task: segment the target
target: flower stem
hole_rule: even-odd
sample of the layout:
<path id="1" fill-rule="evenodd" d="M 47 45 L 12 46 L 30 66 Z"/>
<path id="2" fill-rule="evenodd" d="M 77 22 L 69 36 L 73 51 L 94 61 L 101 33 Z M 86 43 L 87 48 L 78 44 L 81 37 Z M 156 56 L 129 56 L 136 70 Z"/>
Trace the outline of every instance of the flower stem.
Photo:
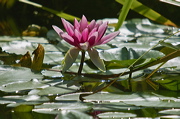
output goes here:
<path id="1" fill-rule="evenodd" d="M 85 51 L 81 51 L 82 55 L 81 56 L 81 60 L 78 72 L 78 75 L 82 75 L 81 74 L 83 67 L 85 56 Z"/>

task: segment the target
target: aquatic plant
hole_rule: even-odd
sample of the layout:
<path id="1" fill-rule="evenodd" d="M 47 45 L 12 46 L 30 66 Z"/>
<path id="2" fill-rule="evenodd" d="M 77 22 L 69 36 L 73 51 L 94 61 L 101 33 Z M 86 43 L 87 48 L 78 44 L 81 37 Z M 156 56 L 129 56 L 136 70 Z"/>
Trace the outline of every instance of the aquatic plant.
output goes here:
<path id="1" fill-rule="evenodd" d="M 80 74 L 81 72 L 85 55 L 85 51 L 87 51 L 89 55 L 91 60 L 94 64 L 97 67 L 101 70 L 105 71 L 105 68 L 103 60 L 101 60 L 98 54 L 98 51 L 92 47 L 99 45 L 104 44 L 110 41 L 119 34 L 119 31 L 114 32 L 107 35 L 105 35 L 106 30 L 108 26 L 108 23 L 106 22 L 103 23 L 102 21 L 96 22 L 93 19 L 88 25 L 88 22 L 85 16 L 83 15 L 79 23 L 76 18 L 74 21 L 74 25 L 73 25 L 64 19 L 63 18 L 61 19 L 63 24 L 66 31 L 67 32 L 65 32 L 58 27 L 53 25 L 54 30 L 58 33 L 61 38 L 62 38 L 67 42 L 76 47 L 71 48 L 66 54 L 63 64 L 63 72 L 70 68 L 75 61 L 80 51 L 82 52 L 82 58 L 80 67 L 78 73 Z"/>

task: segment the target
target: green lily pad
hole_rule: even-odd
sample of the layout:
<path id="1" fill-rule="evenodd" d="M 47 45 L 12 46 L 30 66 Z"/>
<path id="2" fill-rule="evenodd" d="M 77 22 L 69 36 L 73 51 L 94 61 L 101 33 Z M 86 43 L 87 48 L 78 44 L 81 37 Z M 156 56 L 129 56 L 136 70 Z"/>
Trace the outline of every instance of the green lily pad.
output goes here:
<path id="1" fill-rule="evenodd" d="M 58 114 L 56 118 L 57 119 L 93 119 L 93 117 L 87 114 L 83 113 L 79 111 L 72 110 L 69 110 L 65 111 L 60 111 L 62 112 Z"/>
<path id="2" fill-rule="evenodd" d="M 7 107 L 16 107 L 20 105 L 32 105 L 41 104 L 43 102 L 48 101 L 50 100 L 46 97 L 41 97 L 37 95 L 26 95 L 22 96 L 16 95 L 12 95 L 14 96 L 4 96 L 0 98 L 0 104 L 8 104 Z"/>
<path id="3" fill-rule="evenodd" d="M 60 74 L 62 73 L 57 70 L 58 71 L 45 70 L 44 70 L 40 73 L 42 73 L 42 75 L 49 77 L 55 77 L 53 78 L 58 77 L 62 77 L 64 75 Z"/>
<path id="4" fill-rule="evenodd" d="M 159 97 L 152 95 L 144 93 L 145 94 L 141 93 L 143 94 L 139 93 L 141 94 L 137 93 L 98 93 L 94 94 L 84 97 L 86 102 L 97 101 L 97 102 L 100 101 L 113 102 L 128 101 L 126 102 L 133 101 L 138 101 L 140 102 L 144 100 L 159 101 Z"/>
<path id="5" fill-rule="evenodd" d="M 91 109 L 92 109 L 92 104 L 90 103 L 73 102 L 55 102 L 51 103 L 44 103 L 41 105 L 39 105 L 35 106 L 35 110 L 32 111 L 36 111 L 38 109 L 46 109 L 57 110 L 61 111 L 66 110 L 70 110 L 87 111 Z"/>
<path id="6" fill-rule="evenodd" d="M 55 100 L 60 101 L 80 101 L 79 97 L 80 97 L 81 94 L 89 94 L 89 92 L 81 92 L 79 93 L 73 93 L 60 96 L 57 96 L 55 99 Z"/>
<path id="7" fill-rule="evenodd" d="M 163 114 L 174 115 L 180 115 L 179 111 L 180 113 L 180 109 L 168 109 L 166 110 L 159 111 L 159 114 Z"/>
<path id="8" fill-rule="evenodd" d="M 45 114 L 52 114 L 57 115 L 56 118 L 57 119 L 93 119 L 92 116 L 91 116 L 80 111 L 72 110 L 62 110 L 52 109 L 48 109 L 44 108 L 46 109 L 33 109 L 33 113 L 34 112 Z"/>
<path id="9" fill-rule="evenodd" d="M 128 117 L 128 118 L 132 117 L 136 117 L 136 114 L 129 113 L 117 112 L 105 112 L 107 113 L 103 113 L 96 115 L 100 118 L 103 119 L 107 119 L 111 118 L 116 119 Z"/>
<path id="10" fill-rule="evenodd" d="M 33 80 L 29 81 L 24 81 L 14 82 L 7 84 L 6 84 L 0 87 L 1 92 L 2 91 L 9 92 L 13 92 L 21 90 L 33 89 L 37 88 L 46 87 L 49 85 L 43 84 L 36 79 Z"/>
<path id="11" fill-rule="evenodd" d="M 126 43 L 126 47 L 120 48 L 116 48 L 107 50 L 100 52 L 100 57 L 105 60 L 107 61 L 116 60 L 122 60 L 137 59 L 147 51 L 147 47 L 145 46 L 135 45 L 137 44 L 132 45 L 131 48 L 128 48 Z M 164 56 L 164 54 L 158 51 L 153 51 L 153 50 L 151 51 L 144 56 L 143 55 L 142 59 L 153 58 L 158 58 Z"/>
<path id="12" fill-rule="evenodd" d="M 67 85 L 56 85 L 48 87 L 37 89 L 32 90 L 28 93 L 32 95 L 32 94 L 35 95 L 33 94 L 38 95 L 62 95 L 63 94 L 76 92 L 79 88 L 80 87 L 75 86 L 67 87 Z"/>
<path id="13" fill-rule="evenodd" d="M 37 79 L 37 81 L 42 79 L 44 77 L 40 74 L 36 74 L 32 72 L 29 68 L 20 67 L 16 67 L 5 65 L 0 65 L 0 78 L 1 76 L 0 83 L 0 87 L 1 89 L 6 88 L 4 87 L 8 84 L 11 85 L 9 84 L 25 81 L 25 82 L 27 81 L 31 81 L 31 79 Z"/>
<path id="14" fill-rule="evenodd" d="M 98 102 L 100 103 L 95 103 L 93 108 L 94 110 L 109 111 L 115 111 L 119 110 L 117 111 L 124 110 L 122 111 L 134 110 L 138 110 L 144 108 L 142 107 L 129 105 L 122 102 L 110 102 L 112 103 L 104 102 Z"/>
<path id="15" fill-rule="evenodd" d="M 159 107 L 164 108 L 180 108 L 180 102 L 175 102 L 171 100 L 163 101 L 156 101 L 144 100 L 142 101 L 123 101 L 124 103 L 137 106 L 150 107 L 158 107 L 161 108 Z"/>

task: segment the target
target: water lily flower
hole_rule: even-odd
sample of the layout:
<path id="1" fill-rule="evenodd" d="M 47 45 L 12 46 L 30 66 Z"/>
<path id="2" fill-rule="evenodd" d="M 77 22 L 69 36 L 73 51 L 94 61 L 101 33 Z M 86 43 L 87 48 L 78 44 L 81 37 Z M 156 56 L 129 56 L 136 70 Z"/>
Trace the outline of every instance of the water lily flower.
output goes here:
<path id="1" fill-rule="evenodd" d="M 54 25 L 52 26 L 54 29 L 59 35 L 59 36 L 67 42 L 76 47 L 71 48 L 67 53 L 64 60 L 63 67 L 63 71 L 65 71 L 70 68 L 75 61 L 80 51 L 87 51 L 89 55 L 91 60 L 94 64 L 94 65 L 98 67 L 99 69 L 104 71 L 105 69 L 104 63 L 102 59 L 100 59 L 99 55 L 97 50 L 92 47 L 99 45 L 104 44 L 110 41 L 119 34 L 119 31 L 114 32 L 107 35 L 105 35 L 106 30 L 108 26 L 108 22 L 104 22 L 104 23 L 101 21 L 97 22 L 94 20 L 92 20 L 89 24 L 85 16 L 83 15 L 81 20 L 78 22 L 76 18 L 74 21 L 74 25 L 73 25 L 67 21 L 65 19 L 61 18 L 63 24 L 66 31 L 67 32 L 65 32 L 56 26 Z"/>

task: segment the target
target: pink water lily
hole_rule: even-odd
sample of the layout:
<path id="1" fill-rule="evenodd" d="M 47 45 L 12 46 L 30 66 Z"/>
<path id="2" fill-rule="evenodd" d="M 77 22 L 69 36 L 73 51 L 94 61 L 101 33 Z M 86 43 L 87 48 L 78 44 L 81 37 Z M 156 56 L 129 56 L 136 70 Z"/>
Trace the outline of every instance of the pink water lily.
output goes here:
<path id="1" fill-rule="evenodd" d="M 56 26 L 53 25 L 54 30 L 58 33 L 60 37 L 64 39 L 65 41 L 74 46 L 77 47 L 82 50 L 87 50 L 93 47 L 94 46 L 104 44 L 108 42 L 113 39 L 113 38 L 119 34 L 119 31 L 115 32 L 109 34 L 104 36 L 105 32 L 107 28 L 108 24 L 109 23 L 105 22 L 104 23 L 100 21 L 96 23 L 95 20 L 92 20 L 88 25 L 88 22 L 85 16 L 83 15 L 81 20 L 79 23 L 76 18 L 74 21 L 74 25 L 73 25 L 64 19 L 62 17 L 62 22 L 66 31 L 67 32 L 65 32 Z"/>
<path id="2" fill-rule="evenodd" d="M 58 33 L 60 37 L 70 44 L 74 46 L 75 46 L 75 48 L 71 48 L 67 53 L 65 57 L 64 63 L 66 68 L 63 69 L 66 70 L 70 67 L 77 57 L 77 56 L 79 53 L 79 51 L 88 51 L 88 53 L 93 63 L 99 68 L 103 70 L 105 69 L 103 61 L 100 59 L 98 54 L 97 50 L 93 49 L 92 47 L 99 45 L 104 44 L 110 41 L 119 34 L 119 31 L 114 32 L 107 35 L 105 35 L 106 30 L 108 26 L 108 22 L 104 22 L 104 23 L 101 21 L 97 22 L 94 20 L 92 20 L 89 24 L 85 16 L 83 15 L 81 20 L 78 22 L 76 18 L 74 21 L 74 25 L 73 25 L 64 19 L 63 18 L 61 19 L 63 24 L 66 31 L 67 32 L 65 32 L 59 28 L 57 26 L 53 25 L 54 30 Z"/>

